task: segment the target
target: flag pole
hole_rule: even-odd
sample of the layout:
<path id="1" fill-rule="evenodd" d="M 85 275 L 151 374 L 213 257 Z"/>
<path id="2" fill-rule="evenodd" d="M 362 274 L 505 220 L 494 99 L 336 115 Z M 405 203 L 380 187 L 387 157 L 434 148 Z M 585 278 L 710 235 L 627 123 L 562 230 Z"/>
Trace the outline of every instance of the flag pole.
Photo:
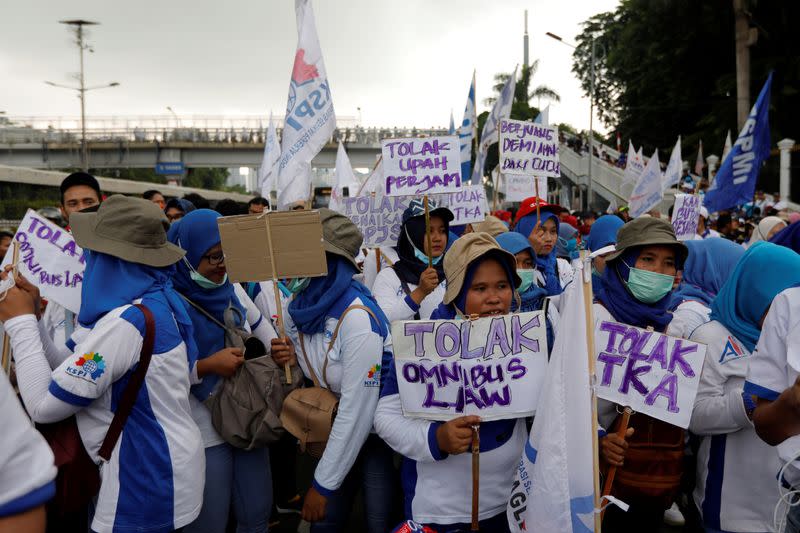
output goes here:
<path id="1" fill-rule="evenodd" d="M 601 533 L 602 515 L 598 512 L 601 507 L 600 478 L 599 460 L 598 419 L 596 387 L 595 349 L 593 307 L 592 309 L 593 296 L 590 260 L 588 256 L 588 251 L 583 251 L 583 285 L 584 307 L 586 318 L 587 352 L 590 381 L 591 412 L 592 428 L 592 446 L 594 498 L 594 533 Z"/>
<path id="2" fill-rule="evenodd" d="M 432 268 L 432 248 L 430 228 L 430 221 L 429 204 L 428 195 L 426 194 L 423 199 L 424 206 L 425 228 L 426 234 L 427 252 L 428 268 Z"/>
<path id="3" fill-rule="evenodd" d="M 629 406 L 626 406 L 623 411 L 620 426 L 617 432 L 617 436 L 624 439 L 627 431 L 632 410 Z M 610 495 L 617 469 L 617 465 L 612 465 L 609 469 L 606 477 L 603 489 L 602 496 Z M 601 521 L 605 512 L 605 508 L 600 515 Z"/>
<path id="4" fill-rule="evenodd" d="M 3 334 L 2 350 L 2 354 L 0 357 L 0 365 L 7 375 L 10 375 L 10 368 L 11 362 L 10 351 L 10 337 L 7 331 Z M 15 279 L 18 274 L 19 250 L 19 242 L 15 238 L 12 242 L 13 249 L 12 256 L 12 269 L 11 273 L 12 279 Z"/>
<path id="5" fill-rule="evenodd" d="M 472 499 L 471 522 L 471 531 L 479 531 L 479 500 L 480 472 L 479 468 L 480 464 L 479 448 L 480 444 L 479 431 L 479 426 L 472 426 L 473 433 L 471 445 L 472 457 Z"/>
<path id="6" fill-rule="evenodd" d="M 269 251 L 272 274 L 272 279 L 273 289 L 276 306 L 276 313 L 280 338 L 285 341 L 286 338 L 282 306 L 280 298 L 280 289 L 278 283 L 276 266 L 271 237 L 271 225 L 268 218 L 264 218 L 267 225 L 267 242 Z M 286 384 L 292 384 L 292 378 L 290 366 L 287 362 L 284 366 Z"/>

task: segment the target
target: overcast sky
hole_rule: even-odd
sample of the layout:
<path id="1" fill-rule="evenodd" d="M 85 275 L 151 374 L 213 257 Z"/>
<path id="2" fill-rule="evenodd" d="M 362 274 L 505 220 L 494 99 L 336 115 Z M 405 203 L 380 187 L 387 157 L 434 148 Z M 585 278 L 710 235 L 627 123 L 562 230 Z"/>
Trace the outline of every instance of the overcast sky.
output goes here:
<path id="1" fill-rule="evenodd" d="M 57 22 L 63 19 L 83 18 L 103 23 L 91 29 L 89 40 L 95 51 L 86 58 L 87 85 L 118 81 L 122 86 L 90 92 L 87 102 L 87 115 L 166 115 L 168 105 L 179 115 L 283 115 L 297 38 L 293 0 L 141 0 L 137 1 L 79 0 L 28 0 L 20 3 L 2 0 L 3 30 L 0 34 L 0 109 L 9 115 L 78 116 L 80 107 L 74 93 L 44 85 L 43 80 L 66 84 L 73 83 L 71 75 L 78 71 L 78 54 L 66 27 Z M 548 30 L 573 43 L 582 21 L 597 13 L 614 9 L 619 0 L 313 0 L 316 22 L 338 117 L 357 117 L 359 106 L 364 126 L 446 126 L 452 108 L 457 124 L 461 119 L 472 71 L 477 68 L 478 112 L 487 109 L 482 100 L 490 95 L 493 74 L 511 71 L 523 58 L 523 10 L 529 9 L 530 58 L 541 60 L 533 84 L 546 84 L 561 94 L 562 101 L 551 106 L 550 122 L 567 122 L 581 129 L 588 127 L 589 105 L 571 71 L 572 49 L 545 36 Z"/>

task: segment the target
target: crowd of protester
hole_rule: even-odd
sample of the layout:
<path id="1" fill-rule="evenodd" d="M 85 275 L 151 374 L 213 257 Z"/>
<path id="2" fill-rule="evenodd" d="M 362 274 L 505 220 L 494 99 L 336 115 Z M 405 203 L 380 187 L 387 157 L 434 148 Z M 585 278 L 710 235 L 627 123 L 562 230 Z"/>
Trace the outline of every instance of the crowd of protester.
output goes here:
<path id="1" fill-rule="evenodd" d="M 441 422 L 403 416 L 394 364 L 390 324 L 399 320 L 453 319 L 543 310 L 549 351 L 558 335 L 565 287 L 579 279 L 581 249 L 588 253 L 594 296 L 594 321 L 610 320 L 700 342 L 708 346 L 689 431 L 635 412 L 626 431 L 619 433 L 621 406 L 601 400 L 598 407 L 600 469 L 618 468 L 612 494 L 631 505 L 627 513 L 612 505 L 604 516 L 603 531 L 657 531 L 666 523 L 688 531 L 729 532 L 800 531 L 800 505 L 776 512 L 784 488 L 800 487 L 800 385 L 798 359 L 800 308 L 800 227 L 785 201 L 757 190 L 753 201 L 732 212 L 702 213 L 694 240 L 678 241 L 667 216 L 656 211 L 632 220 L 625 206 L 611 213 L 575 212 L 537 198 L 525 199 L 516 209 L 495 211 L 482 222 L 455 227 L 449 208 L 413 199 L 404 212 L 397 247 L 365 250 L 361 232 L 346 216 L 320 208 L 327 276 L 234 284 L 228 277 L 217 221 L 219 217 L 269 212 L 268 199 L 209 201 L 196 194 L 171 199 L 154 189 L 137 198 L 103 195 L 95 177 L 75 172 L 62 181 L 60 212 L 40 214 L 68 228 L 86 255 L 79 314 L 42 299 L 35 285 L 6 268 L 0 276 L 0 321 L 13 353 L 13 375 L 1 377 L 0 531 L 266 532 L 298 513 L 314 532 L 347 531 L 354 518 L 369 532 L 410 531 L 452 532 L 471 531 L 472 501 L 469 447 L 476 426 L 482 455 L 478 517 L 481 531 L 509 532 L 506 509 L 513 478 L 530 430 L 530 419 L 483 421 L 472 415 Z M 299 387 L 325 391 L 338 401 L 325 447 L 308 445 L 280 426 L 281 403 Z M 228 383 L 256 364 L 269 384 L 261 418 L 267 437 L 240 441 L 255 430 L 221 405 Z M 704 184 L 687 173 L 678 187 L 702 194 Z M 0 257 L 5 255 L 15 234 L 12 228 L 0 230 Z M 311 462 L 313 473 L 307 481 L 299 473 L 301 462 Z M 70 456 L 58 447 L 69 441 L 77 451 Z"/>

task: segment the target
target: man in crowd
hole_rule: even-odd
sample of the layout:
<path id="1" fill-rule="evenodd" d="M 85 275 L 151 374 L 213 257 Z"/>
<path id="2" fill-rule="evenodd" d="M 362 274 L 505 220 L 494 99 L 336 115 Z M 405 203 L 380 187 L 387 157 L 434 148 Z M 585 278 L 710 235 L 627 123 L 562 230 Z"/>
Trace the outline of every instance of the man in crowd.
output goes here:
<path id="1" fill-rule="evenodd" d="M 269 202 L 265 198 L 261 197 L 255 197 L 248 202 L 248 214 L 260 214 L 269 209 Z"/>
<path id="2" fill-rule="evenodd" d="M 62 213 L 68 224 L 70 214 L 100 204 L 101 200 L 100 186 L 95 177 L 85 172 L 76 172 L 67 176 L 62 182 L 60 186 L 61 203 L 60 208 Z"/>
<path id="3" fill-rule="evenodd" d="M 146 191 L 142 194 L 143 198 L 152 202 L 159 206 L 162 211 L 165 209 L 166 205 L 165 197 L 163 195 L 160 191 L 153 189 Z"/>

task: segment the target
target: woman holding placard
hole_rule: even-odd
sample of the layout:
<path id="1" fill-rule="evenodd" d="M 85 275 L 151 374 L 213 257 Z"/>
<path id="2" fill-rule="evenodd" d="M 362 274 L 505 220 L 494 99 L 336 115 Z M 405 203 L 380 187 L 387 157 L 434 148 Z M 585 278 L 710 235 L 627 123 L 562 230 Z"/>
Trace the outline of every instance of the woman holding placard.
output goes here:
<path id="1" fill-rule="evenodd" d="M 800 284 L 800 256 L 788 249 L 768 243 L 757 243 L 748 249 L 711 305 L 711 321 L 692 332 L 691 339 L 708 345 L 689 430 L 703 438 L 697 454 L 697 472 L 694 499 L 707 531 L 763 532 L 773 530 L 773 510 L 780 497 L 775 476 L 782 464 L 775 449 L 760 439 L 753 425 L 752 418 L 756 405 L 750 393 L 743 392 L 749 366 L 758 354 L 753 353 L 761 335 L 764 317 L 776 296 L 787 288 Z"/>
<path id="2" fill-rule="evenodd" d="M 312 523 L 311 532 L 341 532 L 351 512 L 353 500 L 360 487 L 364 493 L 367 531 L 371 533 L 382 533 L 391 529 L 392 522 L 391 511 L 394 504 L 395 473 L 391 450 L 372 430 L 375 410 L 378 400 L 382 369 L 391 352 L 391 340 L 388 320 L 367 288 L 352 277 L 359 271 L 355 259 L 364 238 L 350 219 L 324 207 L 320 212 L 324 247 L 327 260 L 328 276 L 301 279 L 293 299 L 288 307 L 286 330 L 300 350 L 299 362 L 305 375 L 314 381 L 315 385 L 330 390 L 338 399 L 338 407 L 324 451 L 315 469 L 312 485 L 304 497 L 302 517 Z"/>
<path id="3" fill-rule="evenodd" d="M 375 427 L 381 437 L 397 452 L 403 455 L 402 475 L 405 494 L 405 517 L 427 525 L 437 531 L 469 531 L 471 526 L 472 492 L 467 488 L 472 485 L 470 449 L 474 428 L 478 426 L 481 459 L 479 508 L 480 530 L 501 533 L 509 530 L 506 514 L 509 492 L 527 435 L 524 419 L 501 420 L 483 423 L 478 416 L 462 416 L 444 423 L 404 417 L 398 390 L 394 361 L 390 361 L 382 382 L 381 397 L 375 416 Z M 492 237 L 485 233 L 469 233 L 458 239 L 445 256 L 444 267 L 448 285 L 443 302 L 433 314 L 431 319 L 451 319 L 457 317 L 480 317 L 508 314 L 511 308 L 514 290 L 521 282 L 515 271 L 516 263 L 513 255 L 503 250 Z"/>
<path id="4" fill-rule="evenodd" d="M 670 307 L 673 313 L 673 317 L 667 329 L 667 334 L 688 339 L 694 330 L 709 321 L 710 307 L 712 302 L 733 271 L 745 251 L 742 246 L 726 239 L 718 238 L 710 238 L 702 240 L 685 241 L 689 253 L 683 269 L 681 281 L 677 289 L 673 292 Z"/>
<path id="5" fill-rule="evenodd" d="M 392 268 L 383 268 L 376 278 L 371 290 L 390 322 L 400 320 L 427 319 L 440 303 L 445 291 L 444 275 L 442 259 L 448 246 L 449 223 L 454 219 L 452 212 L 444 207 L 440 207 L 432 200 L 428 201 L 429 225 L 426 229 L 425 210 L 423 200 L 413 199 L 403 214 L 397 248 L 399 258 Z M 426 232 L 431 233 L 428 240 Z"/>
<path id="6" fill-rule="evenodd" d="M 670 506 L 679 487 L 684 434 L 682 429 L 642 414 L 631 415 L 628 429 L 623 428 L 628 415 L 618 416 L 621 407 L 608 401 L 598 400 L 599 423 L 609 432 L 600 439 L 601 459 L 608 471 L 616 470 L 616 478 L 610 492 L 632 506 L 626 514 L 612 505 L 606 510 L 603 529 L 609 531 L 657 531 L 661 525 L 664 512 Z M 594 319 L 596 329 L 602 321 L 618 322 L 637 327 L 665 331 L 672 317 L 668 310 L 674 279 L 687 257 L 687 248 L 677 240 L 671 224 L 660 219 L 645 216 L 626 223 L 618 232 L 616 251 L 606 256 L 606 266 L 595 292 Z M 630 444 L 636 447 L 636 456 L 625 457 Z"/>
<path id="7" fill-rule="evenodd" d="M 558 259 L 556 249 L 559 233 L 560 220 L 557 214 L 564 210 L 559 206 L 550 204 L 536 197 L 531 197 L 522 202 L 517 213 L 516 224 L 513 231 L 521 234 L 529 240 L 536 254 L 536 281 L 539 286 L 546 289 L 548 296 L 554 297 L 560 295 L 563 291 L 563 287 L 572 279 L 573 270 L 569 262 L 563 259 Z"/>
<path id="8" fill-rule="evenodd" d="M 173 282 L 176 289 L 184 298 L 184 305 L 193 323 L 195 340 L 199 351 L 196 373 L 198 381 L 193 387 L 189 398 L 193 417 L 200 430 L 205 448 L 206 468 L 203 506 L 199 517 L 184 529 L 190 533 L 223 531 L 228 521 L 229 509 L 233 508 L 240 532 L 266 532 L 272 500 L 272 491 L 268 449 L 264 447 L 248 450 L 240 449 L 226 442 L 213 426 L 211 412 L 204 402 L 221 388 L 224 378 L 232 376 L 244 362 L 242 350 L 226 346 L 226 332 L 221 325 L 228 325 L 232 319 L 234 326 L 253 333 L 268 349 L 272 344 L 272 357 L 281 365 L 293 358 L 288 348 L 278 340 L 269 320 L 265 320 L 241 286 L 228 281 L 217 222 L 221 215 L 209 209 L 193 210 L 173 223 L 168 233 L 169 240 L 187 251 L 186 256 L 178 263 Z"/>

